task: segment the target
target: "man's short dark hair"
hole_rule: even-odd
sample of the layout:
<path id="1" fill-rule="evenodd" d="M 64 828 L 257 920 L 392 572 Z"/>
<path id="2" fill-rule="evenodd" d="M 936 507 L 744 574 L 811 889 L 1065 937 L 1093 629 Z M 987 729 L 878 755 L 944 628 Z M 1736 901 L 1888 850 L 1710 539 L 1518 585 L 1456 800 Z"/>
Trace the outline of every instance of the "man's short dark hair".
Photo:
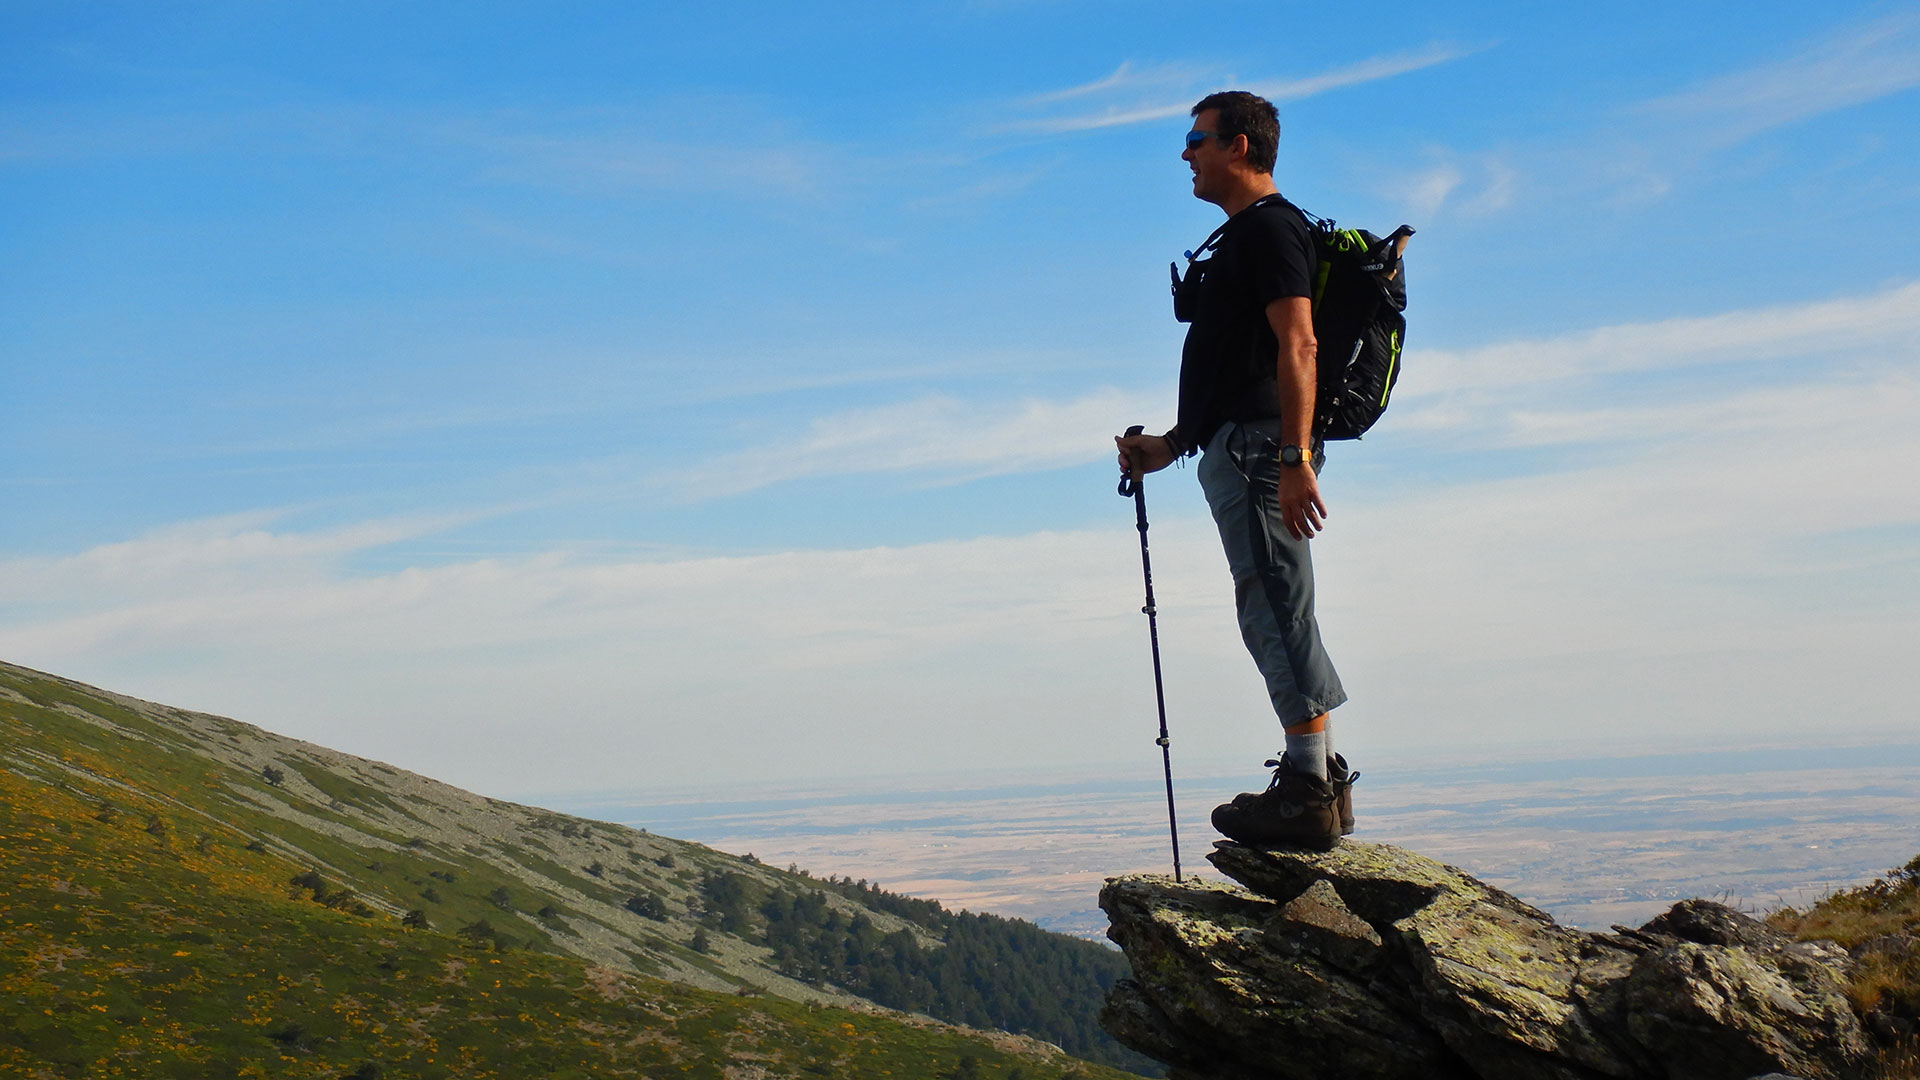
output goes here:
<path id="1" fill-rule="evenodd" d="M 1261 172 L 1270 174 L 1275 166 L 1280 129 L 1276 108 L 1265 99 L 1246 91 L 1228 91 L 1209 94 L 1193 107 L 1190 114 L 1195 117 L 1210 109 L 1218 110 L 1218 133 L 1222 141 L 1230 141 L 1234 136 L 1245 135 L 1248 140 L 1247 163 Z"/>

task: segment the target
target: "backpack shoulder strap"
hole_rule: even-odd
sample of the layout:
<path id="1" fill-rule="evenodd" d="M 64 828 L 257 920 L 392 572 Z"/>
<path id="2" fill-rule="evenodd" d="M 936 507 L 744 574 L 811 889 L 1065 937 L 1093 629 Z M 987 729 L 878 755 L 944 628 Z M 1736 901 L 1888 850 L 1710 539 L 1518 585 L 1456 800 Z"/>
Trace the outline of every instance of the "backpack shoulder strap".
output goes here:
<path id="1" fill-rule="evenodd" d="M 1182 253 L 1189 264 L 1204 256 L 1218 244 L 1231 221 L 1230 219 L 1211 232 L 1203 242 L 1195 248 Z"/>
<path id="2" fill-rule="evenodd" d="M 1267 198 L 1274 199 L 1290 208 L 1301 217 L 1310 228 L 1319 231 L 1333 231 L 1336 223 L 1331 219 L 1322 218 L 1307 211 L 1277 193 Z"/>
<path id="3" fill-rule="evenodd" d="M 1307 213 L 1276 192 L 1256 200 L 1241 211 L 1243 213 L 1262 206 L 1279 205 L 1288 206 L 1298 213 L 1313 227 L 1331 226 L 1332 222 Z M 1189 263 L 1199 259 L 1217 245 L 1234 218 L 1230 218 L 1218 227 L 1196 248 L 1182 253 Z"/>

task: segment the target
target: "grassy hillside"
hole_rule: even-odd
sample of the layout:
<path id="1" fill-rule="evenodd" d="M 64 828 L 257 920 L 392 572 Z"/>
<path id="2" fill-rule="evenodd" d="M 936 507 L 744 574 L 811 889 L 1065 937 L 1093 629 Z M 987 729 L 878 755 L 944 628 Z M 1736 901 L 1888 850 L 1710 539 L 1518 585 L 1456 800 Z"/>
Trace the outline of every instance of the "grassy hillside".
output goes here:
<path id="1" fill-rule="evenodd" d="M 1847 948 L 1854 958 L 1848 994 L 1879 1046 L 1879 1056 L 1869 1075 L 1895 1080 L 1920 1079 L 1920 855 L 1866 886 L 1837 892 L 1806 909 L 1784 908 L 1767 916 L 1769 924 L 1802 940 L 1829 939 Z"/>
<path id="2" fill-rule="evenodd" d="M 962 1030 L 877 1009 L 824 980 L 789 977 L 774 969 L 762 914 L 725 929 L 702 890 L 723 875 L 757 895 L 799 896 L 920 952 L 944 947 L 927 925 L 862 904 L 859 894 L 675 840 L 475 796 L 428 779 L 226 720 L 140 702 L 16 667 L 0 666 L 0 1074 L 61 1076 L 1027 1076 L 1122 1076 L 1029 1039 Z"/>

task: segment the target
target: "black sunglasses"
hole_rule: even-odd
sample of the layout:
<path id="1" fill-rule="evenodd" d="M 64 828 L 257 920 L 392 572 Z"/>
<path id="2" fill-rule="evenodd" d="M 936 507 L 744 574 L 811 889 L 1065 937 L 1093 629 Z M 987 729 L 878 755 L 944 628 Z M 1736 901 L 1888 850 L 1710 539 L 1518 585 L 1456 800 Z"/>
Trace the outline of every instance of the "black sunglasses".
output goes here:
<path id="1" fill-rule="evenodd" d="M 1207 137 L 1212 136 L 1223 143 L 1235 137 L 1224 133 L 1195 130 L 1190 130 L 1185 137 L 1186 148 L 1190 150 L 1199 146 Z"/>

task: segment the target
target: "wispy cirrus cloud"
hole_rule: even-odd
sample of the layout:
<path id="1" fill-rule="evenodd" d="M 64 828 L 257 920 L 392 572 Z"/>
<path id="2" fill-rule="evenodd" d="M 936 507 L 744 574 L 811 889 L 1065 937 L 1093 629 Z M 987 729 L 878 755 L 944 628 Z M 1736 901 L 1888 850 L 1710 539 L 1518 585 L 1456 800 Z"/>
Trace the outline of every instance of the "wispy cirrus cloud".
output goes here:
<path id="1" fill-rule="evenodd" d="M 1573 378 L 1640 373 L 1706 365 L 1771 360 L 1798 354 L 1819 355 L 1878 348 L 1920 340 L 1920 281 L 1868 294 L 1809 302 L 1602 327 L 1547 339 L 1518 340 L 1457 351 L 1418 351 L 1420 374 L 1395 391 L 1404 398 L 1526 385 Z"/>
<path id="2" fill-rule="evenodd" d="M 1468 216 L 1481 216 L 1499 211 L 1511 203 L 1521 185 L 1521 173 L 1501 154 L 1470 155 L 1434 153 L 1431 164 L 1423 168 L 1413 168 L 1382 178 L 1379 187 L 1415 220 L 1432 221 L 1445 208 L 1455 208 Z"/>
<path id="3" fill-rule="evenodd" d="M 1220 78 L 1218 71 L 1170 67 L 1136 69 L 1124 62 L 1110 76 L 1025 99 L 1029 106 L 1123 95 L 1127 100 L 1112 102 L 1097 111 L 1031 118 L 1008 124 L 1007 129 L 1044 134 L 1063 134 L 1157 121 L 1186 115 L 1199 88 Z M 1416 50 L 1367 58 L 1356 63 L 1307 76 L 1280 80 L 1255 80 L 1242 86 L 1279 104 L 1311 97 L 1328 91 L 1389 78 L 1459 59 L 1482 49 L 1437 42 Z"/>
<path id="4" fill-rule="evenodd" d="M 751 448 L 697 464 L 678 480 L 689 494 L 709 498 L 735 495 L 777 483 L 807 477 L 872 473 L 917 473 L 944 481 L 1044 470 L 1086 463 L 1112 453 L 1111 437 L 1120 418 L 1161 415 L 1170 409 L 1171 392 L 1129 392 L 1107 388 L 1068 401 L 1029 400 L 968 403 L 952 397 L 929 396 L 873 408 L 847 411 L 815 419 L 798 439 Z"/>
<path id="5" fill-rule="evenodd" d="M 523 556 L 371 568 L 351 558 L 401 539 L 383 523 L 263 536 L 254 519 L 199 521 L 51 560 L 0 560 L 0 583 L 32 582 L 35 604 L 0 606 L 0 657 L 187 706 L 212 710 L 482 787 L 538 781 L 545 788 L 673 782 L 727 760 L 737 776 L 940 768 L 1017 740 L 1025 752 L 1064 760 L 1102 746 L 1101 733 L 1136 694 L 1137 559 L 1132 528 L 741 556 L 587 559 L 560 548 Z M 141 589 L 126 589 L 126 566 L 142 568 Z M 1175 584 L 1193 576 L 1169 567 L 1161 578 Z"/>
<path id="6" fill-rule="evenodd" d="M 1589 145 L 1546 145 L 1497 153 L 1438 152 L 1433 164 L 1396 180 L 1391 194 L 1415 216 L 1431 219 L 1445 207 L 1476 217 L 1508 206 L 1523 188 L 1586 189 L 1600 183 L 1613 197 L 1639 203 L 1667 196 L 1680 174 L 1707 156 L 1766 131 L 1920 87 L 1920 13 L 1904 12 L 1831 30 L 1785 58 L 1727 72 L 1675 92 L 1624 106 L 1617 115 L 1634 121 L 1631 131 L 1613 131 L 1609 125 L 1586 136 Z M 1010 130 L 1060 135 L 1184 117 L 1198 93 L 1229 77 L 1220 68 L 1142 67 L 1128 61 L 1101 78 L 1025 99 L 1028 109 L 1105 101 L 1102 107 L 1026 118 L 1007 125 Z M 1483 49 L 1436 42 L 1420 49 L 1378 56 L 1309 76 L 1247 82 L 1247 87 L 1280 104 L 1408 73 L 1471 55 Z"/>
<path id="7" fill-rule="evenodd" d="M 1920 13 L 1905 12 L 1835 27 L 1802 42 L 1792 54 L 1736 68 L 1660 95 L 1606 107 L 1586 129 L 1486 150 L 1432 147 L 1425 166 L 1373 181 L 1380 190 L 1420 221 L 1453 214 L 1472 217 L 1503 209 L 1520 196 L 1635 206 L 1657 202 L 1674 194 L 1720 154 L 1763 133 L 1920 87 Z"/>
<path id="8" fill-rule="evenodd" d="M 1686 90 L 1644 102 L 1633 110 L 1687 126 L 1703 144 L 1718 146 L 1732 145 L 1762 132 L 1831 111 L 1863 103 L 1920 86 L 1920 12 L 1903 12 L 1832 33 L 1786 59 L 1718 76 Z"/>
<path id="9" fill-rule="evenodd" d="M 1416 438 L 1519 448 L 1605 441 L 1629 430 L 1640 443 L 1658 443 L 1713 430 L 1725 433 L 1789 427 L 1811 440 L 1851 417 L 1892 423 L 1920 404 L 1920 282 L 1909 282 L 1862 295 L 1586 329 L 1548 338 L 1520 339 L 1464 350 L 1410 350 L 1389 430 Z M 1065 400 L 966 401 L 955 397 L 929 396 L 817 417 L 793 440 L 755 446 L 678 469 L 669 484 L 693 499 L 729 498 L 782 482 L 832 476 L 897 473 L 935 484 L 1081 465 L 1111 454 L 1110 437 L 1125 418 L 1165 418 L 1173 392 L 1107 388 Z M 1688 383 L 1665 398 L 1649 400 L 1649 378 Z"/>
<path id="10" fill-rule="evenodd" d="M 738 555 L 589 559 L 559 547 L 517 557 L 372 564 L 353 555 L 398 544 L 434 522 L 360 521 L 309 533 L 267 530 L 272 514 L 194 522 L 62 557 L 0 560 L 0 608 L 0 656 L 192 707 L 208 708 L 478 787 L 602 788 L 673 780 L 993 765 L 1016 742 L 1030 758 L 1070 762 L 1112 757 L 1116 718 L 1137 717 L 1153 686 L 1143 667 L 1136 538 L 1125 510 L 1108 527 L 912 544 Z M 1911 602 L 1919 583 L 1920 479 L 1886 465 L 1920 456 L 1920 385 L 1890 396 L 1810 365 L 1802 384 L 1769 392 L 1729 388 L 1704 426 L 1697 411 L 1617 408 L 1551 414 L 1554 379 L 1522 384 L 1505 407 L 1541 440 L 1611 440 L 1618 449 L 1577 466 L 1366 492 L 1332 472 L 1333 531 L 1315 544 L 1327 625 L 1356 698 L 1349 738 L 1376 748 L 1471 728 L 1485 738 L 1540 739 L 1543 722 L 1658 737 L 1677 714 L 1699 733 L 1796 729 L 1810 712 L 1840 710 L 1868 725 L 1897 729 L 1917 691 Z M 1152 540 L 1170 696 L 1186 715 L 1213 718 L 1188 733 L 1187 753 L 1226 754 L 1267 736 L 1272 722 L 1237 639 L 1212 526 L 1193 498 L 1159 504 Z M 1043 432 L 1084 411 L 1101 444 L 1128 397 L 1112 391 L 1056 405 L 966 407 L 951 403 L 832 417 L 803 441 L 808 455 L 914 433 L 883 466 L 1012 463 L 1011 451 L 970 446 Z M 1773 340 L 1802 342 L 1833 310 L 1775 321 Z M 1604 367 L 1560 364 L 1560 383 Z"/>
<path id="11" fill-rule="evenodd" d="M 74 581 L 87 581 L 104 595 L 121 600 L 143 597 L 158 588 L 217 590 L 268 565 L 283 574 L 297 577 L 356 553 L 420 538 L 489 516 L 492 511 L 410 516 L 363 520 L 311 532 L 273 526 L 290 515 L 284 509 L 250 511 L 174 524 L 128 540 L 98 545 L 73 555 L 20 557 L 0 561 L 0 593 L 8 598 L 0 617 L 44 605 L 54 596 L 71 603 L 76 594 L 61 591 Z"/>
<path id="12" fill-rule="evenodd" d="M 79 161 L 241 154 L 398 163 L 423 176 L 451 167 L 484 180 L 602 196 L 641 192 L 770 192 L 802 200 L 832 189 L 854 171 L 844 165 L 847 151 L 793 132 L 788 117 L 756 98 L 736 97 L 705 105 L 750 116 L 726 135 L 688 134 L 671 101 L 650 106 L 525 110 L 350 104 L 292 101 L 236 110 L 227 100 L 186 98 L 148 104 L 132 115 L 86 104 L 38 103 L 16 108 L 0 119 L 0 164 L 46 165 Z M 753 170 L 715 163 L 732 152 L 752 155 Z"/>
<path id="13" fill-rule="evenodd" d="M 1598 328 L 1556 338 L 1511 341 L 1465 351 L 1411 351 L 1398 392 L 1404 411 L 1393 419 L 1396 435 L 1445 444 L 1520 450 L 1630 442 L 1642 448 L 1692 446 L 1700 441 L 1831 448 L 1845 441 L 1897 461 L 1920 455 L 1910 420 L 1920 403 L 1920 283 L 1907 283 L 1867 295 Z"/>
<path id="14" fill-rule="evenodd" d="M 1044 105 L 1120 91 L 1162 91 L 1187 87 L 1203 79 L 1211 69 L 1180 65 L 1137 66 L 1131 61 L 1122 61 L 1110 75 L 1062 89 L 1037 94 L 1023 99 L 1027 105 Z"/>

